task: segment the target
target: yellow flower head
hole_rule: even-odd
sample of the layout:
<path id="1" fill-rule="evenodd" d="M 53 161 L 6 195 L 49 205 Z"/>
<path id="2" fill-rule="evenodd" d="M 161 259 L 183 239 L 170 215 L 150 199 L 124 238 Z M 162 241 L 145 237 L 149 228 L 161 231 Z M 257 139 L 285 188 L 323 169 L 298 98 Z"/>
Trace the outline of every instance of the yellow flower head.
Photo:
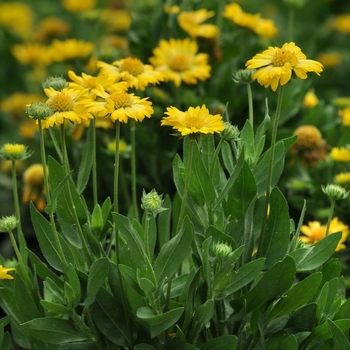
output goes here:
<path id="1" fill-rule="evenodd" d="M 350 34 L 350 14 L 343 14 L 338 16 L 337 16 L 333 22 L 332 25 L 333 28 L 338 31 L 345 34 Z"/>
<path id="2" fill-rule="evenodd" d="M 113 90 L 112 87 L 109 91 L 105 91 L 101 85 L 98 85 L 94 92 L 97 98 L 96 100 L 82 100 L 78 107 L 82 109 L 87 113 L 95 115 L 97 117 L 109 117 L 113 121 L 117 120 L 124 123 L 127 123 L 129 118 L 142 122 L 145 117 L 150 118 L 153 113 L 152 103 L 148 101 L 148 97 L 142 99 L 132 93 L 130 94 L 121 89 L 117 89 Z"/>
<path id="3" fill-rule="evenodd" d="M 307 108 L 311 108 L 315 107 L 318 103 L 319 101 L 313 90 L 309 90 L 306 94 L 303 101 L 303 106 Z"/>
<path id="4" fill-rule="evenodd" d="M 27 158 L 32 154 L 25 145 L 21 144 L 17 144 L 7 143 L 0 147 L 0 158 L 7 160 L 15 161 L 19 160 L 23 160 Z"/>
<path id="5" fill-rule="evenodd" d="M 338 114 L 341 117 L 342 121 L 342 125 L 346 126 L 350 126 L 350 106 L 339 111 Z"/>
<path id="6" fill-rule="evenodd" d="M 169 116 L 163 118 L 161 122 L 161 126 L 171 126 L 180 132 L 182 136 L 199 133 L 206 134 L 210 133 L 211 135 L 215 132 L 219 133 L 225 129 L 225 127 L 221 115 L 211 115 L 205 105 L 202 105 L 202 107 L 197 106 L 197 108 L 191 107 L 185 112 L 179 110 L 175 107 L 168 107 L 165 114 Z"/>
<path id="7" fill-rule="evenodd" d="M 345 108 L 350 107 L 350 98 L 346 97 L 338 97 L 333 100 L 333 104 L 334 103 L 336 107 L 341 108 Z"/>
<path id="8" fill-rule="evenodd" d="M 337 148 L 339 147 L 336 147 L 332 148 L 330 155 L 333 160 L 340 162 L 350 162 L 350 149 L 343 147 Z"/>
<path id="9" fill-rule="evenodd" d="M 341 54 L 338 52 L 324 52 L 326 53 L 322 53 L 317 56 L 317 61 L 319 61 L 324 67 L 329 68 L 339 65 L 343 59 Z"/>
<path id="10" fill-rule="evenodd" d="M 14 277 L 7 273 L 10 271 L 17 270 L 14 268 L 6 268 L 1 265 L 0 266 L 0 278 L 1 280 L 6 279 L 14 279 L 12 278 Z"/>
<path id="11" fill-rule="evenodd" d="M 197 43 L 193 40 L 187 38 L 185 39 L 170 39 L 169 41 L 161 40 L 158 47 L 153 50 L 153 54 L 154 56 L 149 59 L 151 63 L 157 70 L 162 72 L 169 81 L 174 81 L 175 86 L 179 87 L 183 81 L 187 84 L 197 84 L 198 80 L 204 81 L 210 77 L 210 72 L 211 68 L 208 64 L 208 55 L 203 53 L 197 55 L 198 47 Z"/>
<path id="12" fill-rule="evenodd" d="M 130 14 L 127 10 L 123 9 L 113 9 L 110 8 L 103 10 L 101 14 L 101 20 L 104 24 L 105 27 L 108 32 L 124 32 L 128 30 L 130 26 L 132 18 L 131 18 Z"/>
<path id="13" fill-rule="evenodd" d="M 75 13 L 83 12 L 84 11 L 89 10 L 95 7 L 96 5 L 97 0 L 62 0 L 62 5 L 67 11 Z"/>
<path id="14" fill-rule="evenodd" d="M 259 13 L 255 14 L 246 13 L 237 3 L 233 2 L 225 6 L 223 17 L 224 17 L 230 20 L 235 24 L 241 27 L 247 28 L 262 37 L 269 38 L 273 38 L 278 34 L 278 30 L 271 19 L 263 19 Z"/>
<path id="15" fill-rule="evenodd" d="M 335 178 L 336 182 L 342 185 L 349 185 L 350 183 L 350 172 L 346 172 L 344 173 L 340 173 L 335 176 Z"/>
<path id="16" fill-rule="evenodd" d="M 48 106 L 54 113 L 42 121 L 42 127 L 45 128 L 53 127 L 55 125 L 60 125 L 69 120 L 72 122 L 76 122 L 80 124 L 82 120 L 86 120 L 93 117 L 87 113 L 77 113 L 74 109 L 77 103 L 82 96 L 85 90 L 78 90 L 69 88 L 65 88 L 61 91 L 57 91 L 52 88 L 48 88 L 43 90 L 49 98 L 46 102 Z"/>
<path id="17" fill-rule="evenodd" d="M 47 17 L 46 17 L 40 21 L 36 29 L 35 36 L 38 41 L 42 42 L 50 38 L 56 37 L 59 36 L 66 36 L 71 30 L 71 28 L 69 24 L 63 20 L 57 17 L 51 16 Z"/>
<path id="18" fill-rule="evenodd" d="M 61 62 L 77 58 L 85 58 L 91 54 L 95 48 L 95 45 L 92 43 L 74 39 L 69 39 L 62 41 L 55 39 L 52 43 L 50 47 L 52 58 L 55 62 Z"/>
<path id="19" fill-rule="evenodd" d="M 150 84 L 157 84 L 165 79 L 161 72 L 157 71 L 150 65 L 146 65 L 142 63 L 138 58 L 129 57 L 124 59 L 118 60 L 110 64 L 101 61 L 97 62 L 97 66 L 101 69 L 100 74 L 108 75 L 112 75 L 116 81 L 122 80 L 127 82 L 130 87 L 143 91 L 144 91 L 146 86 Z"/>
<path id="20" fill-rule="evenodd" d="M 276 91 L 278 85 L 285 85 L 293 77 L 306 80 L 308 72 L 315 72 L 318 76 L 322 70 L 322 64 L 316 61 L 307 59 L 298 46 L 293 42 L 283 44 L 282 48 L 274 47 L 270 47 L 266 50 L 256 55 L 251 59 L 246 62 L 246 69 L 259 69 L 253 74 L 253 79 L 258 81 L 258 83 L 266 88 L 270 86 L 273 91 Z"/>
<path id="21" fill-rule="evenodd" d="M 200 9 L 196 11 L 185 11 L 181 12 L 178 16 L 178 22 L 180 27 L 193 38 L 217 39 L 219 35 L 219 29 L 216 25 L 210 24 L 201 24 L 208 19 L 214 16 L 215 13 L 206 9 Z"/>
<path id="22" fill-rule="evenodd" d="M 49 65 L 53 62 L 50 48 L 45 45 L 38 43 L 29 43 L 25 44 L 20 44 L 12 46 L 11 49 L 12 54 L 19 63 L 24 64 L 40 65 L 45 66 Z"/>
<path id="23" fill-rule="evenodd" d="M 25 105 L 35 102 L 40 102 L 43 98 L 43 96 L 39 94 L 35 94 L 27 93 L 16 92 L 0 102 L 0 109 L 8 114 L 12 117 L 16 119 L 23 116 L 25 113 Z"/>
<path id="24" fill-rule="evenodd" d="M 321 225 L 321 223 L 317 221 L 313 221 L 308 223 L 308 225 L 302 225 L 301 230 L 302 236 L 300 236 L 300 240 L 308 245 L 312 245 L 316 243 L 325 237 L 326 233 L 326 225 Z M 349 233 L 349 227 L 335 217 L 330 221 L 329 235 L 338 232 L 342 232 L 342 236 L 335 251 L 338 251 L 346 248 L 345 244 Z"/>

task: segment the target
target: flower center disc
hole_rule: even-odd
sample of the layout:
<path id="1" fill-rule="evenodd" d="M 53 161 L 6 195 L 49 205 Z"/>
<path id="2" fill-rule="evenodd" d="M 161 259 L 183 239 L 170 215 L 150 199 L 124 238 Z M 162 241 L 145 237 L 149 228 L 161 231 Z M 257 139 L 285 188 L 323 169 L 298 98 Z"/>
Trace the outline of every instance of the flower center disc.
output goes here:
<path id="1" fill-rule="evenodd" d="M 95 88 L 96 86 L 96 79 L 95 77 L 91 77 L 85 80 L 85 86 L 88 88 Z"/>
<path id="2" fill-rule="evenodd" d="M 144 66 L 142 62 L 138 59 L 134 58 L 128 58 L 123 61 L 124 62 L 120 65 L 119 70 L 121 72 L 127 72 L 134 76 L 135 76 L 139 75 L 145 71 Z"/>
<path id="3" fill-rule="evenodd" d="M 203 120 L 200 119 L 195 117 L 189 117 L 191 118 L 186 118 L 185 123 L 188 128 L 194 128 L 198 129 L 202 128 L 204 124 Z"/>
<path id="4" fill-rule="evenodd" d="M 287 51 L 278 50 L 276 53 L 274 58 L 273 61 L 274 66 L 281 67 L 282 67 L 286 64 L 290 64 L 293 67 L 297 65 L 298 61 L 297 57 L 296 56 L 293 52 Z"/>
<path id="5" fill-rule="evenodd" d="M 182 72 L 189 69 L 190 65 L 190 64 L 189 60 L 187 56 L 182 54 L 177 54 L 170 59 L 169 65 L 171 69 L 178 72 Z"/>
<path id="6" fill-rule="evenodd" d="M 56 112 L 70 111 L 72 110 L 74 106 L 74 102 L 71 97 L 61 92 L 57 94 L 51 98 L 47 101 L 47 105 L 53 110 Z"/>
<path id="7" fill-rule="evenodd" d="M 117 109 L 122 108 L 131 107 L 132 103 L 131 98 L 128 94 L 122 93 L 112 93 L 110 96 L 110 97 L 114 103 L 115 108 Z"/>

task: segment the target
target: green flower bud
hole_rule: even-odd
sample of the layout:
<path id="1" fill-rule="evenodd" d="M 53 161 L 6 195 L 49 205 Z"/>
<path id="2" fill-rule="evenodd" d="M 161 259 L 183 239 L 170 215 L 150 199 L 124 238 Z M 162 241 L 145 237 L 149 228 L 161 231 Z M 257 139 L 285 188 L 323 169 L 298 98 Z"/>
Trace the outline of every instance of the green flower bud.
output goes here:
<path id="1" fill-rule="evenodd" d="M 219 241 L 213 245 L 213 251 L 215 255 L 216 256 L 220 258 L 226 258 L 230 255 L 232 251 L 232 247 L 229 245 L 225 243 L 223 243 Z"/>
<path id="2" fill-rule="evenodd" d="M 5 216 L 0 219 L 0 232 L 7 232 L 11 231 L 17 227 L 17 220 L 15 216 Z"/>
<path id="3" fill-rule="evenodd" d="M 32 119 L 36 120 L 41 119 L 39 120 L 44 120 L 48 117 L 54 114 L 54 111 L 50 108 L 49 108 L 45 102 L 37 102 L 39 103 L 34 103 L 27 106 L 26 107 L 26 112 L 29 116 Z"/>
<path id="4" fill-rule="evenodd" d="M 158 195 L 157 191 L 153 188 L 147 195 L 144 189 L 143 192 L 141 200 L 142 204 L 141 203 L 141 208 L 147 212 L 151 213 L 155 215 L 167 209 L 162 207 L 163 202 L 162 195 Z"/>
<path id="5" fill-rule="evenodd" d="M 349 190 L 347 193 L 346 190 L 344 188 L 338 185 L 332 184 L 328 184 L 325 188 L 322 184 L 322 191 L 331 198 L 335 200 L 339 200 L 347 198 L 349 194 Z"/>
<path id="6" fill-rule="evenodd" d="M 61 76 L 62 77 L 57 76 L 53 77 L 49 76 L 46 80 L 42 82 L 42 86 L 44 89 L 48 88 L 52 88 L 57 91 L 60 91 L 67 87 L 68 85 L 67 81 Z"/>
<path id="7" fill-rule="evenodd" d="M 234 71 L 232 78 L 235 83 L 240 84 L 248 84 L 252 82 L 253 80 L 253 78 L 252 77 L 255 72 L 255 69 L 248 70 L 246 69 L 241 69 L 235 72 Z"/>
<path id="8" fill-rule="evenodd" d="M 0 147 L 0 158 L 4 159 L 5 160 L 13 160 L 11 161 L 23 160 L 31 156 L 32 152 L 28 150 L 27 146 L 26 146 L 22 144 L 12 144 L 8 143 Z"/>
<path id="9" fill-rule="evenodd" d="M 229 122 L 224 122 L 225 129 L 220 134 L 223 139 L 229 141 L 237 141 L 241 139 L 239 137 L 240 133 L 240 132 L 237 126 L 233 125 Z"/>

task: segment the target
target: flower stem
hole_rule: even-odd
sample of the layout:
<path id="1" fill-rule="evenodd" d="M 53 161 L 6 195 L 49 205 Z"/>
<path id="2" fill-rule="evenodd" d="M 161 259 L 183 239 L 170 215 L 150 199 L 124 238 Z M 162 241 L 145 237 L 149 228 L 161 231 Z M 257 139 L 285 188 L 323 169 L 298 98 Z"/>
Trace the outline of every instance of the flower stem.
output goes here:
<path id="1" fill-rule="evenodd" d="M 116 126 L 116 138 L 115 143 L 116 141 L 115 152 L 114 172 L 114 196 L 113 194 L 114 202 L 114 211 L 118 213 L 119 208 L 118 207 L 118 192 L 119 188 L 118 186 L 119 180 L 118 182 L 119 176 L 119 151 L 120 131 L 120 123 L 118 120 L 115 122 Z"/>
<path id="2" fill-rule="evenodd" d="M 51 199 L 50 192 L 48 176 L 47 171 L 46 155 L 45 148 L 44 138 L 41 119 L 38 119 L 39 131 L 40 143 L 41 157 L 43 169 L 44 180 L 45 192 L 47 204 L 51 204 Z"/>
<path id="3" fill-rule="evenodd" d="M 135 147 L 136 149 L 135 132 L 136 128 L 135 121 L 130 119 L 131 144 L 132 149 L 131 154 L 131 159 L 132 191 L 132 199 L 134 214 L 134 218 L 138 220 L 139 219 L 139 215 L 137 201 L 137 196 L 136 175 L 136 152 Z"/>
<path id="4" fill-rule="evenodd" d="M 67 149 L 66 142 L 65 134 L 65 130 L 64 123 L 62 123 L 60 129 L 61 144 L 62 160 L 63 166 L 65 173 L 65 175 L 68 175 L 69 171 L 69 166 Z"/>
<path id="5" fill-rule="evenodd" d="M 93 196 L 93 204 L 94 208 L 97 205 L 98 201 L 97 181 L 97 170 L 96 151 L 96 126 L 95 115 L 90 123 L 93 124 L 89 127 L 92 127 L 93 137 L 92 135 L 93 143 L 93 148 L 92 153 L 93 151 L 92 174 Z"/>
<path id="6" fill-rule="evenodd" d="M 149 237 L 150 215 L 152 215 L 148 213 L 146 214 L 145 223 L 144 237 L 145 243 L 145 248 L 146 254 L 149 259 L 151 259 L 150 255 L 149 244 Z"/>
<path id="7" fill-rule="evenodd" d="M 249 120 L 251 124 L 252 128 L 254 125 L 253 106 L 252 92 L 251 88 L 251 84 L 249 83 L 248 82 L 247 87 L 248 100 L 249 116 Z"/>
<path id="8" fill-rule="evenodd" d="M 181 206 L 179 215 L 175 232 L 174 231 L 175 236 L 178 233 L 185 211 L 189 187 L 190 177 L 192 165 L 193 153 L 193 149 L 195 141 L 190 138 L 189 147 L 189 151 L 187 165 L 187 169 L 185 179 L 184 189 Z"/>
<path id="9" fill-rule="evenodd" d="M 275 152 L 275 148 L 277 136 L 277 132 L 278 128 L 281 111 L 283 96 L 284 86 L 281 85 L 279 88 L 279 91 L 275 116 L 273 121 L 271 141 L 270 152 L 270 156 L 268 169 L 267 184 L 266 193 L 265 206 L 263 216 L 261 235 L 260 236 L 258 250 L 258 257 L 261 252 L 262 247 L 265 237 L 266 224 L 269 204 L 270 200 L 273 169 L 274 164 Z"/>
<path id="10" fill-rule="evenodd" d="M 225 138 L 221 138 L 216 149 L 215 150 L 215 151 L 211 165 L 209 174 L 210 178 L 213 174 L 215 163 L 218 158 L 219 153 L 221 149 L 224 139 Z"/>
<path id="11" fill-rule="evenodd" d="M 328 236 L 330 228 L 330 224 L 333 216 L 335 204 L 335 201 L 332 197 L 331 200 L 331 205 L 329 213 L 327 222 L 327 226 L 325 236 Z"/>

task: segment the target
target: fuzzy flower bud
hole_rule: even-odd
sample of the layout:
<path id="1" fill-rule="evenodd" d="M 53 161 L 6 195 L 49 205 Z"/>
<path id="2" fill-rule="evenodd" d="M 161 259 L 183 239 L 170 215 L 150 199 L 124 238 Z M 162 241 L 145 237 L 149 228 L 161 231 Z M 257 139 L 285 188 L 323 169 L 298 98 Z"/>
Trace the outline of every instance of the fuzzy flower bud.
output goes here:
<path id="1" fill-rule="evenodd" d="M 233 125 L 229 122 L 224 122 L 225 129 L 220 134 L 223 139 L 229 141 L 238 141 L 239 139 L 240 132 L 237 126 L 235 125 Z"/>
<path id="2" fill-rule="evenodd" d="M 39 103 L 34 103 L 26 106 L 26 112 L 29 116 L 32 119 L 36 120 L 41 119 L 39 120 L 44 120 L 48 117 L 54 114 L 54 111 L 44 102 L 37 102 Z"/>
<path id="3" fill-rule="evenodd" d="M 216 242 L 213 246 L 213 251 L 215 255 L 216 256 L 220 258 L 226 258 L 230 255 L 232 251 L 232 247 L 229 245 L 225 243 L 218 241 L 220 242 Z"/>
<path id="4" fill-rule="evenodd" d="M 144 189 L 143 191 L 141 201 L 142 202 L 141 207 L 145 211 L 153 214 L 156 215 L 163 211 L 168 209 L 162 207 L 163 199 L 162 200 L 162 195 L 158 195 L 157 191 L 153 188 L 147 195 Z"/>
<path id="5" fill-rule="evenodd" d="M 61 76 L 62 77 L 57 76 L 53 77 L 49 76 L 46 80 L 42 82 L 42 86 L 44 89 L 48 88 L 52 88 L 57 91 L 60 91 L 67 87 L 68 85 L 67 81 Z"/>
<path id="6" fill-rule="evenodd" d="M 255 73 L 255 69 L 248 70 L 246 69 L 241 69 L 233 73 L 232 78 L 235 83 L 240 84 L 248 84 L 252 82 L 253 80 L 253 74 Z"/>
<path id="7" fill-rule="evenodd" d="M 332 184 L 328 184 L 325 188 L 322 184 L 322 191 L 331 198 L 335 200 L 341 200 L 347 198 L 349 194 L 349 190 L 347 193 L 346 190 L 344 188 L 338 185 Z"/>
<path id="8" fill-rule="evenodd" d="M 7 232 L 11 231 L 17 227 L 17 220 L 15 216 L 5 216 L 0 219 L 0 232 Z"/>
<path id="9" fill-rule="evenodd" d="M 26 146 L 22 144 L 12 144 L 8 143 L 0 147 L 0 158 L 7 160 L 15 161 L 19 160 L 23 160 L 31 156 L 32 152 L 28 151 L 27 146 Z"/>

